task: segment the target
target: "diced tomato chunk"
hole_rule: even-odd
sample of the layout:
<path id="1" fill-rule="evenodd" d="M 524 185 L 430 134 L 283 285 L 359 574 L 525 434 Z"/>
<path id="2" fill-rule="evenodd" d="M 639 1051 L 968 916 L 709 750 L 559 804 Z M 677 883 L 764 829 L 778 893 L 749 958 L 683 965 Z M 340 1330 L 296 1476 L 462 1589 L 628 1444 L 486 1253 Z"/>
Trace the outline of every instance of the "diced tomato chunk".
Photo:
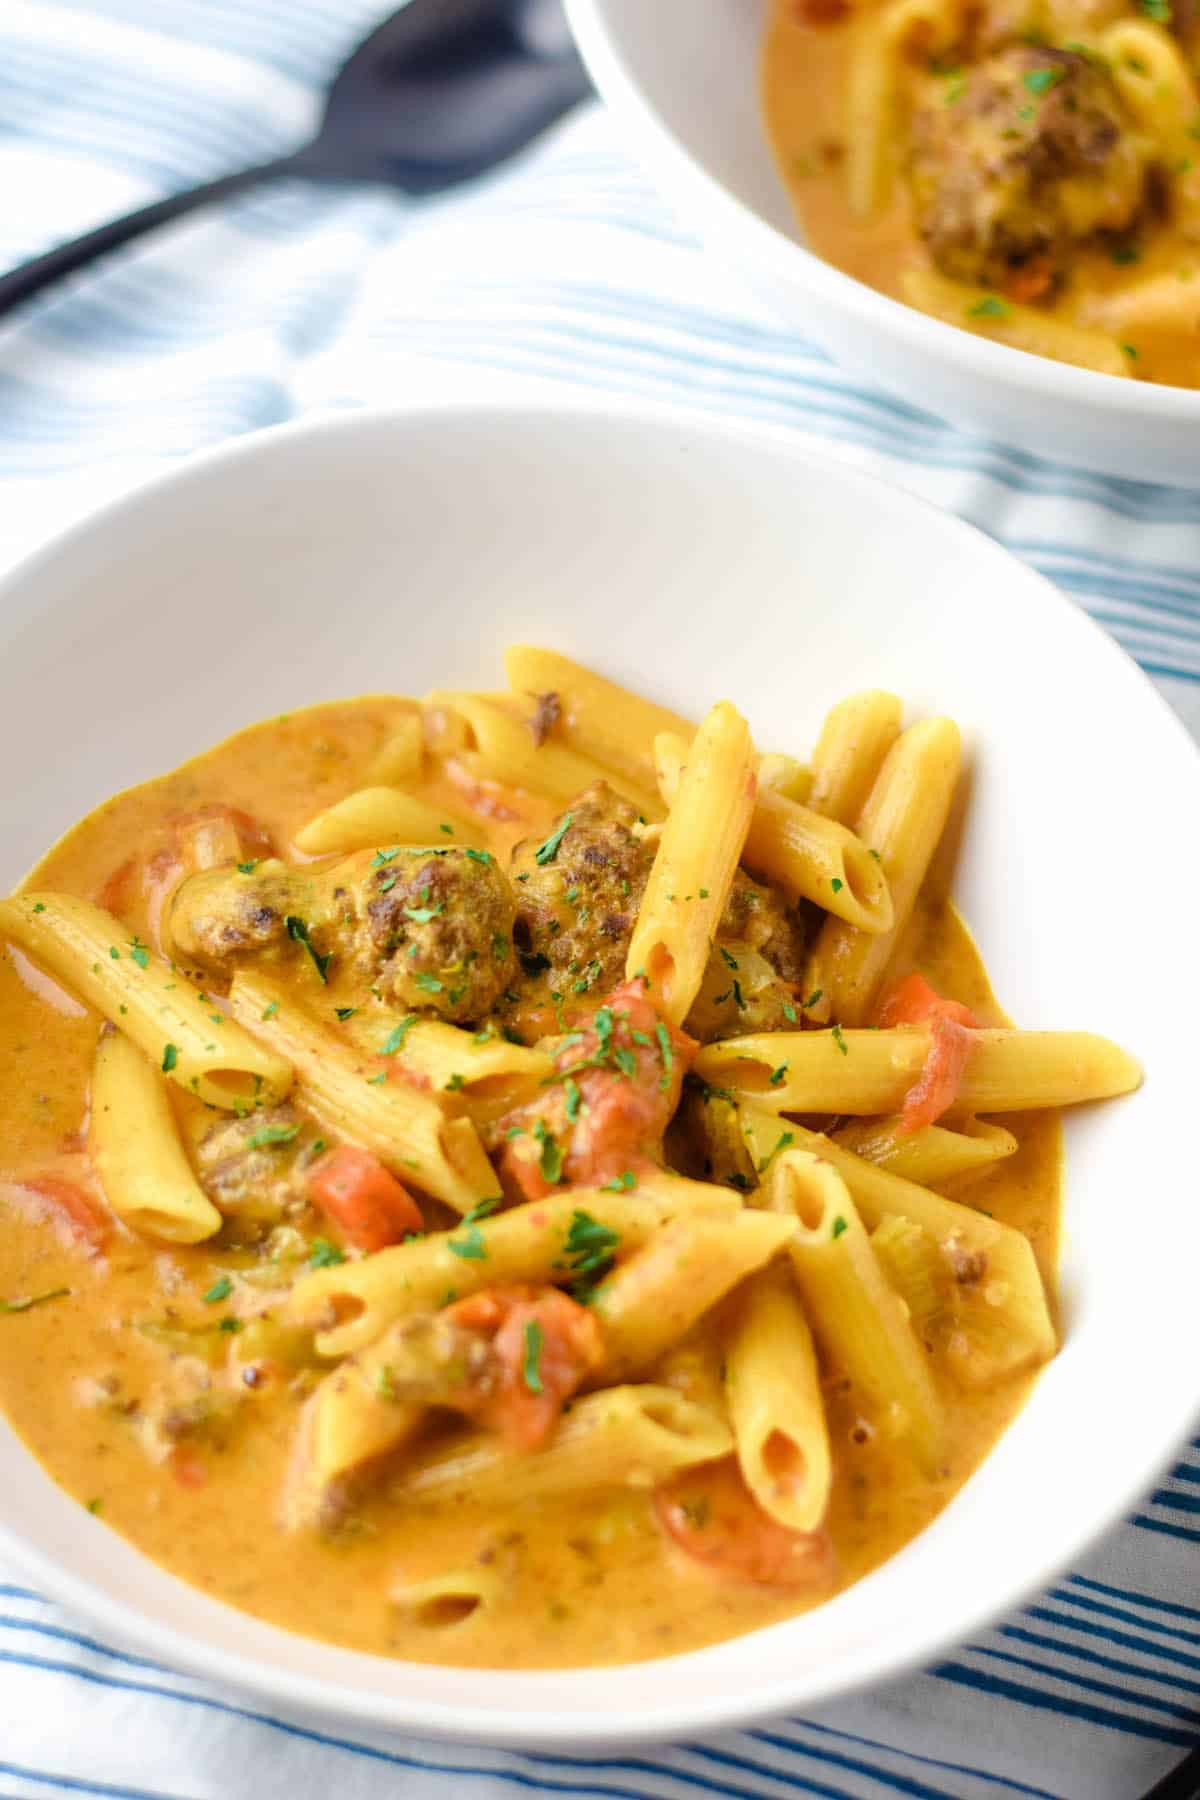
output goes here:
<path id="1" fill-rule="evenodd" d="M 308 1194 L 340 1230 L 345 1240 L 370 1253 L 402 1241 L 407 1234 L 424 1230 L 424 1220 L 416 1202 L 401 1183 L 372 1152 L 346 1143 L 320 1156 L 307 1173 Z"/>
<path id="2" fill-rule="evenodd" d="M 930 1047 L 920 1076 L 905 1096 L 900 1127 L 906 1135 L 935 1122 L 955 1103 L 973 1046 L 971 1031 L 979 1029 L 979 1021 L 967 1006 L 940 996 L 926 979 L 915 971 L 901 982 L 880 1008 L 878 1023 L 884 1027 L 928 1022 L 930 1026 Z"/>
<path id="3" fill-rule="evenodd" d="M 697 1048 L 693 1039 L 660 1018 L 641 976 L 618 986 L 593 1015 L 591 1026 L 572 1034 L 554 1058 L 560 1078 L 543 1096 L 502 1120 L 501 1168 L 528 1199 L 542 1198 L 558 1184 L 591 1185 L 615 1179 L 659 1155 L 663 1133 L 677 1105 L 683 1077 Z"/>
<path id="4" fill-rule="evenodd" d="M 763 1585 L 827 1588 L 832 1585 L 836 1568 L 829 1533 L 822 1529 L 809 1533 L 792 1532 L 769 1516 L 755 1501 L 734 1458 L 694 1467 L 656 1492 L 656 1513 L 665 1532 L 686 1554 L 727 1576 Z"/>
<path id="5" fill-rule="evenodd" d="M 69 1227 L 73 1235 L 95 1250 L 103 1250 L 111 1233 L 112 1219 L 105 1209 L 78 1183 L 54 1176 L 25 1178 L 18 1185 L 48 1203 L 50 1210 Z"/>
<path id="6" fill-rule="evenodd" d="M 541 1447 L 552 1434 L 565 1402 L 603 1358 L 603 1340 L 598 1322 L 590 1311 L 553 1287 L 516 1286 L 486 1290 L 447 1307 L 444 1316 L 464 1329 L 477 1330 L 490 1338 L 490 1355 L 472 1375 L 472 1393 L 454 1405 L 496 1431 L 512 1449 L 527 1453 Z"/>
<path id="7" fill-rule="evenodd" d="M 201 1456 L 193 1447 L 185 1445 L 175 1445 L 167 1456 L 167 1465 L 180 1485 L 193 1489 L 203 1488 L 207 1484 L 208 1476 L 207 1465 Z"/>

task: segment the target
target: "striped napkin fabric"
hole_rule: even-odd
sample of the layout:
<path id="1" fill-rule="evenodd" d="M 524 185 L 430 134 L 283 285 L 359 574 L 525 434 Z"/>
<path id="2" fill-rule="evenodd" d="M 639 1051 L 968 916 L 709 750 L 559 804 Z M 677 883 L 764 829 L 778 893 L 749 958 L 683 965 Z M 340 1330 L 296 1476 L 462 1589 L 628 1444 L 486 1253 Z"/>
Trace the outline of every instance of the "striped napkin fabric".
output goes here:
<path id="1" fill-rule="evenodd" d="M 1137 659 L 1194 731 L 1200 732 L 1200 491 L 1119 481 L 963 434 L 835 367 L 816 346 L 761 312 L 654 190 L 600 106 L 589 106 L 496 176 L 444 199 L 417 204 L 380 189 L 282 185 L 171 229 L 46 297 L 0 329 L 0 568 L 96 505 L 196 450 L 303 413 L 459 395 L 651 397 L 702 414 L 761 419 L 968 517 L 1075 596 Z M 1121 1529 L 1035 1602 L 920 1675 L 774 1725 L 666 1749 L 599 1757 L 505 1753 L 430 1744 L 308 1722 L 122 1652 L 31 1588 L 19 1565 L 0 1565 L 0 1800 L 72 1795 L 121 1800 L 302 1800 L 525 1795 L 638 1800 L 920 1797 L 924 1800 L 1133 1800 L 1200 1740 L 1200 1438 Z M 0 266 L 9 266 L 128 207 L 294 145 L 313 123 L 323 85 L 354 42 L 389 9 L 381 0 L 3 0 L 0 28 Z"/>

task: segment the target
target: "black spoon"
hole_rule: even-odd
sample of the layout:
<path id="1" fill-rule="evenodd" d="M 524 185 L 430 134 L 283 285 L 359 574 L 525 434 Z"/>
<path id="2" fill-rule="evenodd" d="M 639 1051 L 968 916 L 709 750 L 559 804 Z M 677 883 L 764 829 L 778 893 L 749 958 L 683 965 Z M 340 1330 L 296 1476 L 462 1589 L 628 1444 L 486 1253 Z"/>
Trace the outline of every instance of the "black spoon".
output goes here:
<path id="1" fill-rule="evenodd" d="M 558 0 L 412 0 L 384 22 L 354 51 L 332 82 L 318 134 L 300 149 L 155 202 L 33 259 L 0 278 L 0 316 L 55 281 L 147 231 L 198 207 L 283 176 L 326 181 L 378 181 L 417 197 L 434 193 L 476 176 L 516 153 L 590 92 L 590 83 L 572 41 Z"/>

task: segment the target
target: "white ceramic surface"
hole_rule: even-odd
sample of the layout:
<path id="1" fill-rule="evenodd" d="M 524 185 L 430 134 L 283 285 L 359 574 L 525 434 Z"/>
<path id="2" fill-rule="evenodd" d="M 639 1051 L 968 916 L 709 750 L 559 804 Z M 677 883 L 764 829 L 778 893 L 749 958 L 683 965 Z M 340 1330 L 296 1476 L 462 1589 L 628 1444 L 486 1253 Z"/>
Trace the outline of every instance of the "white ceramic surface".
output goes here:
<path id="1" fill-rule="evenodd" d="M 248 721 L 313 700 L 369 690 L 495 684 L 506 640 L 547 641 L 689 713 L 726 694 L 743 706 L 762 745 L 804 751 L 829 701 L 865 683 L 903 692 L 914 713 L 950 709 L 964 725 L 972 800 L 957 890 L 1004 1000 L 1023 1024 L 1103 1029 L 1145 1056 L 1149 1080 L 1137 1096 L 1071 1120 L 1064 1347 L 1011 1432 L 940 1520 L 891 1563 L 811 1615 L 700 1653 L 641 1666 L 568 1673 L 478 1673 L 387 1662 L 302 1640 L 232 1612 L 163 1573 L 59 1492 L 4 1427 L 0 1435 L 0 1540 L 63 1602 L 154 1656 L 266 1694 L 283 1707 L 504 1744 L 575 1746 L 687 1733 L 807 1704 L 929 1657 L 1045 1580 L 1134 1500 L 1186 1429 L 1195 1400 L 1194 1271 L 1200 1259 L 1200 1216 L 1179 1129 L 1192 1112 L 1200 962 L 1189 908 L 1200 886 L 1200 762 L 1182 728 L 1137 669 L 1078 609 L 972 529 L 835 463 L 797 454 L 785 438 L 641 413 L 463 408 L 403 415 L 361 415 L 266 432 L 200 459 L 76 528 L 0 588 L 0 765 L 7 769 L 0 879 L 14 880 L 62 828 L 115 789 L 162 771 Z"/>
<path id="2" fill-rule="evenodd" d="M 571 23 L 597 85 L 651 169 L 703 235 L 709 248 L 782 318 L 822 343 L 833 355 L 919 407 L 1022 448 L 1136 480 L 1194 484 L 1200 480 L 1200 391 L 1151 386 L 1056 364 L 952 327 L 883 296 L 803 249 L 801 232 L 765 141 L 759 98 L 761 45 L 768 0 L 565 0 Z"/>

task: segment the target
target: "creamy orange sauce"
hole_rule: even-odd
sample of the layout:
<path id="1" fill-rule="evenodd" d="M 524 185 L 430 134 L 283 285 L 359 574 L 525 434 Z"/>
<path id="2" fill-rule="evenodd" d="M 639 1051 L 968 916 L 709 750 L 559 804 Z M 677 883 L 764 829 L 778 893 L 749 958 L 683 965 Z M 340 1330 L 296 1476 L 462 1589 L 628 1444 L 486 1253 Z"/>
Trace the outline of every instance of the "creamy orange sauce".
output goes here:
<path id="1" fill-rule="evenodd" d="M 874 218 L 858 218 L 849 203 L 845 168 L 848 133 L 847 90 L 859 23 L 880 10 L 879 0 L 852 5 L 830 22 L 810 23 L 808 8 L 797 0 L 774 0 L 762 58 L 762 101 L 767 135 L 808 244 L 821 257 L 888 296 L 904 301 L 903 277 L 907 271 L 934 267 L 915 228 L 904 170 L 906 151 L 902 106 L 892 143 L 893 165 L 890 201 Z M 1080 246 L 1058 293 L 1038 309 L 1054 319 L 1111 334 L 1124 348 L 1130 373 L 1139 379 L 1186 387 L 1200 387 L 1200 239 L 1178 219 L 1154 217 L 1135 232 L 1136 248 Z M 1150 320 L 1109 324 L 1108 303 L 1153 283 L 1167 286 L 1178 309 L 1169 329 Z M 970 314 L 968 304 L 950 322 L 1010 342 L 1001 322 Z M 1088 34 L 1086 21 L 1065 35 L 1067 45 Z M 951 97 L 956 75 L 949 72 L 944 86 Z M 1080 4 L 1081 22 L 1086 20 L 1087 4 Z M 959 58 L 944 57 L 948 70 Z"/>
<path id="2" fill-rule="evenodd" d="M 254 1389 L 241 1384 L 230 1337 L 227 1422 L 218 1442 L 204 1447 L 205 1484 L 190 1487 L 146 1453 L 139 1416 L 169 1373 L 168 1352 L 143 1324 L 211 1325 L 222 1308 L 203 1301 L 225 1272 L 252 1264 L 251 1254 L 211 1244 L 173 1249 L 118 1232 L 105 1255 L 90 1256 L 11 1184 L 79 1158 L 99 1022 L 7 948 L 0 956 L 0 1296 L 10 1300 L 69 1288 L 68 1296 L 0 1317 L 0 1401 L 25 1443 L 59 1484 L 147 1555 L 216 1598 L 281 1626 L 361 1650 L 431 1662 L 511 1669 L 617 1663 L 684 1651 L 763 1626 L 804 1609 L 805 1594 L 721 1579 L 663 1540 L 647 1493 L 630 1490 L 487 1513 L 465 1492 L 451 1504 L 413 1506 L 404 1495 L 402 1456 L 370 1488 L 346 1528 L 332 1536 L 283 1529 L 279 1509 L 299 1416 L 311 1380 L 272 1378 Z M 139 843 L 176 812 L 218 801 L 252 812 L 283 846 L 319 810 L 360 785 L 402 702 L 368 697 L 258 724 L 175 772 L 110 800 L 64 837 L 25 884 L 94 898 Z M 842 1586 L 860 1579 L 931 1521 L 975 1468 L 1027 1398 L 1027 1377 L 969 1395 L 944 1382 L 949 1451 L 943 1472 L 927 1481 L 881 1432 L 862 1441 L 852 1396 L 830 1395 L 836 1474 L 830 1521 Z M 1056 1115 L 1008 1119 L 1022 1147 L 970 1189 L 970 1202 L 1029 1234 L 1052 1291 L 1059 1225 L 1060 1141 Z M 971 937 L 932 883 L 914 922 L 905 956 L 990 1021 L 1000 1017 Z M 501 1572 L 508 1586 L 503 1603 L 460 1624 L 424 1625 L 393 1610 L 385 1596 L 399 1576 L 417 1579 L 479 1560 Z M 492 846 L 504 855 L 514 837 L 543 826 L 552 810 L 539 802 L 527 824 L 495 826 Z M 150 933 L 143 902 L 134 895 L 122 915 L 131 932 Z M 450 804 L 445 787 L 419 789 L 436 804 Z"/>

